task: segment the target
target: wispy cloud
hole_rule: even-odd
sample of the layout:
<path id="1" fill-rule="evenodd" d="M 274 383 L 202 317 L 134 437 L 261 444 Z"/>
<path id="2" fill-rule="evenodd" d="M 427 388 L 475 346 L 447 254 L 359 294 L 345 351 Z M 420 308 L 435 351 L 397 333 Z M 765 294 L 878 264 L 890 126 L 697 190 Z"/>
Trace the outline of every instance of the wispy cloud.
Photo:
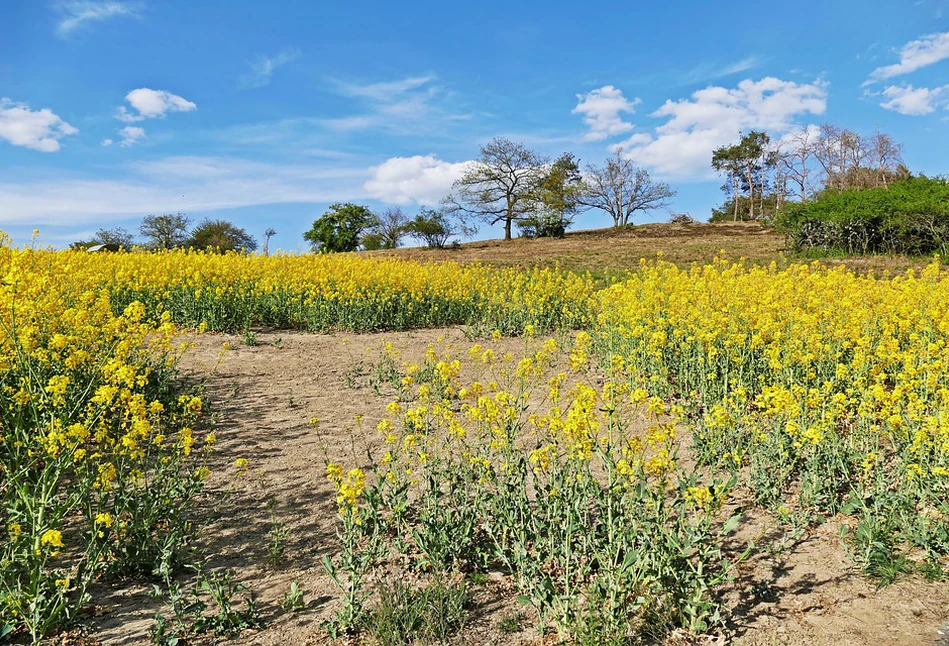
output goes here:
<path id="1" fill-rule="evenodd" d="M 905 44 L 899 51 L 900 59 L 898 63 L 873 69 L 866 84 L 907 74 L 949 58 L 949 31 L 945 32 L 929 34 Z"/>
<path id="2" fill-rule="evenodd" d="M 761 65 L 763 61 L 758 55 L 750 55 L 742 59 L 729 63 L 714 63 L 704 62 L 694 67 L 681 76 L 681 82 L 684 84 L 692 84 L 721 78 L 736 74 L 752 69 Z"/>
<path id="3" fill-rule="evenodd" d="M 408 77 L 400 80 L 367 84 L 358 84 L 336 81 L 337 88 L 341 94 L 354 97 L 362 97 L 381 102 L 389 102 L 408 92 L 425 86 L 435 80 L 435 75 Z"/>
<path id="4" fill-rule="evenodd" d="M 8 177 L 0 178 L 0 221 L 13 226 L 71 227 L 98 226 L 114 221 L 139 217 L 151 212 L 173 210 L 204 212 L 259 205 L 297 203 L 322 203 L 348 199 L 364 199 L 367 195 L 363 185 L 370 174 L 366 166 L 344 167 L 335 160 L 312 164 L 279 164 L 230 157 L 185 156 L 171 157 L 114 168 L 107 178 L 93 177 L 82 174 L 60 174 L 33 180 Z"/>
<path id="5" fill-rule="evenodd" d="M 141 17 L 141 5 L 137 3 L 115 1 L 77 0 L 63 0 L 52 5 L 60 16 L 55 32 L 61 37 L 66 37 L 79 29 L 94 23 L 118 17 Z"/>
<path id="6" fill-rule="evenodd" d="M 456 110 L 450 105 L 451 94 L 442 87 L 435 84 L 435 75 L 423 75 L 390 81 L 361 84 L 333 80 L 333 89 L 340 95 L 353 98 L 362 110 L 354 114 L 323 120 L 325 126 L 336 131 L 352 131 L 378 129 L 397 134 L 431 133 L 449 124 L 454 124 L 472 119 L 470 113 Z"/>
<path id="7" fill-rule="evenodd" d="M 271 81 L 274 73 L 277 68 L 292 62 L 299 58 L 301 54 L 299 48 L 293 47 L 283 50 L 272 56 L 258 55 L 255 60 L 251 62 L 249 72 L 243 75 L 240 80 L 241 86 L 245 88 L 258 88 L 268 85 Z"/>

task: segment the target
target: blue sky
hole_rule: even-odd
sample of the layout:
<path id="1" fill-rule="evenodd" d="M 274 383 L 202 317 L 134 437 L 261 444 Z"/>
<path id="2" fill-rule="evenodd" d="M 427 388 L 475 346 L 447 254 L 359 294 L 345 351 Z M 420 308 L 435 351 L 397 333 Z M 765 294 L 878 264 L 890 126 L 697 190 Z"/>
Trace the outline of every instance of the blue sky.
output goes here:
<path id="1" fill-rule="evenodd" d="M 278 230 L 271 247 L 304 249 L 302 234 L 332 201 L 356 201 L 377 209 L 396 204 L 411 212 L 442 197 L 481 144 L 500 134 L 552 156 L 571 150 L 584 162 L 601 162 L 615 146 L 680 191 L 672 208 L 704 220 L 721 199 L 720 180 L 709 173 L 710 150 L 755 127 L 779 136 L 795 127 L 830 122 L 868 134 L 880 128 L 904 144 L 903 157 L 912 170 L 936 175 L 949 170 L 949 0 L 874 0 L 788 3 L 681 1 L 660 3 L 600 2 L 349 2 L 122 0 L 1 0 L 0 5 L 0 228 L 23 244 L 38 227 L 41 243 L 62 246 L 104 227 L 123 226 L 134 232 L 145 214 L 182 211 L 195 219 L 228 218 L 258 237 L 270 226 Z M 578 217 L 577 229 L 609 225 L 608 215 L 592 211 Z M 658 212 L 637 221 L 664 221 L 669 214 Z M 478 237 L 498 237 L 501 231 L 482 228 Z"/>

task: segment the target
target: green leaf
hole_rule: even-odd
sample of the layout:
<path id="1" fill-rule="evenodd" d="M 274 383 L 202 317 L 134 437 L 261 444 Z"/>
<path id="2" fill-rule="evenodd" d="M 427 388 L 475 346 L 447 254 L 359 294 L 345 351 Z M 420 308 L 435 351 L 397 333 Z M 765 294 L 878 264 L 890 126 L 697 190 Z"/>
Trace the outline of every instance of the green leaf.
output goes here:
<path id="1" fill-rule="evenodd" d="M 733 532 L 738 526 L 741 522 L 742 516 L 741 514 L 735 514 L 726 521 L 723 526 L 722 531 L 725 534 Z"/>

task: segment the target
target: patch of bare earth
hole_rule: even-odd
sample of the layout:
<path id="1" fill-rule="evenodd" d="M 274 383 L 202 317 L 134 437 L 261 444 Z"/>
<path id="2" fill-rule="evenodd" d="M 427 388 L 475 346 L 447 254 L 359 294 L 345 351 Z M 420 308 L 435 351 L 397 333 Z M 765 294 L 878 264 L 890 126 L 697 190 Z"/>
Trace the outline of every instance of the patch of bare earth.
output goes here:
<path id="1" fill-rule="evenodd" d="M 380 396 L 352 369 L 360 362 L 366 363 L 366 347 L 377 353 L 384 339 L 392 342 L 406 360 L 420 360 L 429 344 L 439 337 L 463 350 L 470 345 L 459 329 L 361 335 L 344 334 L 260 333 L 257 346 L 244 345 L 239 336 L 199 335 L 182 363 L 185 376 L 206 381 L 207 397 L 214 405 L 218 446 L 207 494 L 194 511 L 207 522 L 198 545 L 211 568 L 230 568 L 258 597 L 264 620 L 262 628 L 246 631 L 230 643 L 262 646 L 332 644 L 319 625 L 337 608 L 336 591 L 321 565 L 322 556 L 335 553 L 335 493 L 324 475 L 324 448 L 332 460 L 359 465 L 368 443 L 377 442 L 376 426 L 389 399 Z M 853 571 L 833 523 L 827 523 L 782 550 L 762 551 L 742 565 L 727 595 L 729 631 L 710 642 L 753 645 L 804 644 L 827 646 L 899 644 L 909 646 L 934 644 L 949 615 L 949 586 L 908 578 L 878 590 Z M 453 643 L 513 645 L 551 643 L 528 625 L 520 632 L 504 633 L 497 626 L 503 616 L 519 610 L 510 587 L 498 575 L 474 586 L 470 623 Z M 141 587 L 116 591 L 100 603 L 92 634 L 103 644 L 130 646 L 149 643 L 148 633 L 159 604 Z M 765 544 L 782 533 L 765 513 L 750 511 L 734 545 L 753 539 Z M 268 563 L 268 534 L 273 526 L 272 512 L 288 531 L 283 562 L 275 567 Z M 304 588 L 306 608 L 292 613 L 281 610 L 278 604 L 294 579 Z M 502 340 L 499 345 L 515 353 L 524 348 L 522 340 Z M 249 460 L 249 470 L 240 476 L 234 464 L 239 457 Z"/>

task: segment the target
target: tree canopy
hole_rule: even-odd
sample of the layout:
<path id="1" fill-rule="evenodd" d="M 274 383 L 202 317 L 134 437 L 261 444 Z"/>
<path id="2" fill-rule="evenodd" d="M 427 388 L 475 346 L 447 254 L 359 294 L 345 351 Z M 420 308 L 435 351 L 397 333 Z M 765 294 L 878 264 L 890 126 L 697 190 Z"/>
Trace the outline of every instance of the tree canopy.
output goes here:
<path id="1" fill-rule="evenodd" d="M 140 233 L 146 240 L 146 246 L 155 249 L 170 249 L 184 246 L 189 237 L 188 230 L 191 220 L 181 212 L 174 214 L 146 215 L 140 227 Z"/>
<path id="2" fill-rule="evenodd" d="M 193 229 L 187 242 L 187 246 L 197 249 L 226 252 L 237 250 L 254 251 L 257 247 L 257 241 L 243 229 L 225 220 L 216 220 L 206 219 Z"/>
<path id="3" fill-rule="evenodd" d="M 324 253 L 349 252 L 358 250 L 363 233 L 373 228 L 378 222 L 377 218 L 368 207 L 351 203 L 337 203 L 331 205 L 328 211 L 315 221 L 311 229 L 304 233 L 304 239 L 310 243 L 312 250 Z"/>
<path id="4" fill-rule="evenodd" d="M 542 174 L 532 198 L 533 206 L 530 213 L 517 224 L 526 237 L 562 237 L 567 229 L 572 225 L 574 217 L 583 207 L 581 200 L 586 189 L 580 169 L 579 162 L 572 153 L 563 153 Z"/>
<path id="5" fill-rule="evenodd" d="M 580 204 L 607 212 L 612 218 L 615 226 L 627 226 L 637 212 L 643 212 L 666 207 L 677 192 L 665 183 L 653 180 L 645 169 L 638 167 L 618 149 L 613 156 L 609 158 L 603 166 L 587 165 L 585 188 L 580 197 Z"/>
<path id="6" fill-rule="evenodd" d="M 544 176 L 547 159 L 521 144 L 499 136 L 481 147 L 479 156 L 453 185 L 453 193 L 444 201 L 447 211 L 462 218 L 469 218 L 489 224 L 504 223 L 505 240 L 512 239 L 512 226 L 529 213 L 538 187 Z"/>

